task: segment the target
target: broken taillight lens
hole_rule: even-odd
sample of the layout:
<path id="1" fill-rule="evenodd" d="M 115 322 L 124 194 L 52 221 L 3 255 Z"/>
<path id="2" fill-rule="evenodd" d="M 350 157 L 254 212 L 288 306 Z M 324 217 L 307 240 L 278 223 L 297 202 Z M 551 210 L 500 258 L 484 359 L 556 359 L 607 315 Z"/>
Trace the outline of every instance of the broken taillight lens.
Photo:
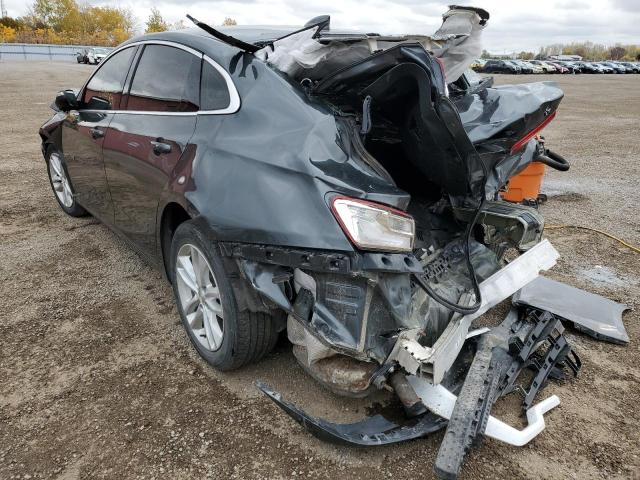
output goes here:
<path id="1" fill-rule="evenodd" d="M 443 87 L 444 95 L 448 97 L 449 95 L 448 87 L 446 79 L 446 73 L 444 65 L 444 63 L 440 58 L 436 57 L 434 57 L 438 64 L 439 65 L 442 76 L 443 82 Z"/>
<path id="2" fill-rule="evenodd" d="M 415 226 L 413 218 L 404 212 L 379 204 L 358 199 L 343 197 L 334 197 L 331 202 L 332 211 L 346 235 L 359 248 L 365 250 L 396 251 L 403 251 L 410 252 L 413 247 L 415 232 Z"/>
<path id="3" fill-rule="evenodd" d="M 550 114 L 539 124 L 511 147 L 510 153 L 513 154 L 523 148 L 530 140 L 553 120 L 556 115 L 555 111 Z"/>

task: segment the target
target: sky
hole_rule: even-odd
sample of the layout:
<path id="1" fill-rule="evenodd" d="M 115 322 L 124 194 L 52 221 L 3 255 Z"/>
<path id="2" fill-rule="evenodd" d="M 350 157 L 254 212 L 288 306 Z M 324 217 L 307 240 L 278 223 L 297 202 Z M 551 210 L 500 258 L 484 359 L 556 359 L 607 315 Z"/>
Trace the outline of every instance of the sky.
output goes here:
<path id="1" fill-rule="evenodd" d="M 513 0 L 509 1 L 487 0 L 466 1 L 398 0 L 195 0 L 188 2 L 173 0 L 89 0 L 90 4 L 116 6 L 129 8 L 137 18 L 137 30 L 142 33 L 151 8 L 155 6 L 167 21 L 172 23 L 184 18 L 186 13 L 212 25 L 220 25 L 226 16 L 235 19 L 239 25 L 288 25 L 299 26 L 317 15 L 330 14 L 332 27 L 353 29 L 384 34 L 432 34 L 441 23 L 441 16 L 451 3 L 481 7 L 488 11 L 491 17 L 483 34 L 484 48 L 493 53 L 521 51 L 536 51 L 544 45 L 585 41 L 610 45 L 617 43 L 640 44 L 640 0 Z M 10 17 L 24 15 L 31 0 L 4 0 Z"/>

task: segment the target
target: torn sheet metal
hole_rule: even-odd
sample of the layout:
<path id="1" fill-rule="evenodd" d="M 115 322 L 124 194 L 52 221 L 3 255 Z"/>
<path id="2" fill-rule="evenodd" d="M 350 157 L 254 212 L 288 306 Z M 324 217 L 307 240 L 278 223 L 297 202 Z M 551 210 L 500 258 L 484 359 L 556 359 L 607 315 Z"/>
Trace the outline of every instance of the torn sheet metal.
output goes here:
<path id="1" fill-rule="evenodd" d="M 474 145 L 480 143 L 512 130 L 513 140 L 519 140 L 526 133 L 530 131 L 556 109 L 562 99 L 564 94 L 555 82 L 537 82 L 528 84 L 510 85 L 487 88 L 481 92 L 456 98 L 454 102 L 458 110 L 466 132 Z"/>
<path id="2" fill-rule="evenodd" d="M 281 285 L 276 280 L 278 276 L 288 276 L 288 271 L 283 266 L 263 264 L 253 261 L 241 259 L 239 264 L 245 277 L 257 291 L 272 301 L 286 312 L 290 312 L 292 308 L 290 301 L 286 296 Z"/>
<path id="3" fill-rule="evenodd" d="M 443 23 L 439 30 L 432 36 L 433 40 L 443 42 L 442 47 L 434 49 L 434 54 L 443 61 L 447 82 L 452 83 L 459 79 L 474 61 L 482 55 L 481 33 L 490 15 L 485 10 L 479 9 L 451 6 L 449 11 L 443 15 Z"/>
<path id="4" fill-rule="evenodd" d="M 600 296 L 545 277 L 539 277 L 516 293 L 513 298 L 513 303 L 517 305 L 527 305 L 551 312 L 573 323 L 575 328 L 595 338 L 621 344 L 629 343 L 629 338 L 622 321 L 622 313 L 630 307 L 617 303 Z"/>
<path id="5" fill-rule="evenodd" d="M 318 38 L 318 27 L 313 27 L 276 40 L 272 44 L 257 51 L 255 55 L 262 60 L 266 61 L 279 70 L 296 79 L 307 78 L 316 78 L 335 68 L 339 68 L 341 64 L 349 64 L 365 58 L 371 54 L 368 44 L 364 42 L 349 44 L 338 42 L 332 42 L 328 44 L 321 43 Z M 322 72 L 315 70 L 322 63 Z"/>
<path id="6" fill-rule="evenodd" d="M 481 32 L 490 16 L 485 10 L 466 7 L 451 6 L 449 11 L 443 15 L 443 24 L 433 37 L 425 35 L 399 35 L 383 36 L 376 34 L 346 33 L 337 33 L 321 30 L 322 26 L 313 26 L 278 39 L 255 52 L 256 57 L 269 63 L 280 71 L 297 80 L 308 78 L 312 80 L 318 80 L 347 66 L 365 59 L 373 54 L 401 44 L 420 44 L 425 50 L 434 51 L 435 55 L 442 60 L 447 77 L 447 81 L 452 82 L 458 79 L 475 59 L 479 57 L 482 51 L 480 39 Z"/>

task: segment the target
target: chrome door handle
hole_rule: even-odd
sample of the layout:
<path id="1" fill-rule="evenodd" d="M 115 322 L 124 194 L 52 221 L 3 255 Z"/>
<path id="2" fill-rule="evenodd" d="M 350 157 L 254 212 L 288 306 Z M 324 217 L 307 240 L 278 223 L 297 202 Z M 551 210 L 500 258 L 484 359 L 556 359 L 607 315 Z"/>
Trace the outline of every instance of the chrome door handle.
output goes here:
<path id="1" fill-rule="evenodd" d="M 105 134 L 104 131 L 98 128 L 93 128 L 89 130 L 93 139 L 98 139 L 104 137 Z"/>
<path id="2" fill-rule="evenodd" d="M 153 147 L 153 151 L 156 155 L 167 154 L 171 152 L 171 145 L 160 141 L 152 141 L 150 142 Z"/>

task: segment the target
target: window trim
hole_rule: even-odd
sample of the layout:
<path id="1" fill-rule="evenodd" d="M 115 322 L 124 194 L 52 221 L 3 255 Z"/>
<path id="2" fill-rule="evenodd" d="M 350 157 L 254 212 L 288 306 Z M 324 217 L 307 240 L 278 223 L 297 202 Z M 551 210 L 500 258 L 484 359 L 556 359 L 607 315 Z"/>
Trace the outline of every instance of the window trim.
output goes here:
<path id="1" fill-rule="evenodd" d="M 130 44 L 122 46 L 122 47 L 112 51 L 111 53 L 100 62 L 100 64 L 93 73 L 87 80 L 83 86 L 79 91 L 76 97 L 79 103 L 84 96 L 87 87 L 95 75 L 99 72 L 102 67 L 106 62 L 106 60 L 116 53 L 124 50 L 130 47 L 134 49 L 134 52 L 126 73 L 123 86 L 123 92 L 120 93 L 124 95 L 124 88 L 126 84 L 129 74 L 133 62 L 136 58 L 138 47 L 137 45 L 128 45 Z M 115 111 L 113 110 L 101 110 L 87 109 L 82 111 L 98 112 Z M 84 50 L 84 55 L 88 54 L 89 49 Z"/>
<path id="2" fill-rule="evenodd" d="M 229 94 L 230 101 L 228 106 L 224 109 L 210 110 L 199 110 L 195 112 L 172 112 L 150 111 L 126 110 L 107 110 L 87 109 L 82 111 L 89 112 L 99 112 L 140 115 L 173 116 L 216 115 L 221 115 L 235 113 L 240 109 L 241 101 L 237 90 L 229 73 L 220 65 L 214 60 L 208 56 L 192 48 L 182 44 L 170 41 L 160 40 L 141 40 L 124 45 L 114 50 L 102 61 L 97 69 L 85 83 L 79 93 L 78 98 L 81 98 L 88 84 L 93 77 L 108 60 L 111 56 L 124 49 L 141 45 L 153 44 L 174 47 L 188 52 L 202 60 L 206 61 L 220 73 L 225 81 Z M 139 61 L 140 55 L 137 59 L 134 53 L 134 57 L 129 67 L 129 71 L 134 62 Z M 130 79 L 125 76 L 125 87 L 128 81 L 131 82 L 133 77 Z M 200 81 L 200 90 L 202 85 Z"/>

